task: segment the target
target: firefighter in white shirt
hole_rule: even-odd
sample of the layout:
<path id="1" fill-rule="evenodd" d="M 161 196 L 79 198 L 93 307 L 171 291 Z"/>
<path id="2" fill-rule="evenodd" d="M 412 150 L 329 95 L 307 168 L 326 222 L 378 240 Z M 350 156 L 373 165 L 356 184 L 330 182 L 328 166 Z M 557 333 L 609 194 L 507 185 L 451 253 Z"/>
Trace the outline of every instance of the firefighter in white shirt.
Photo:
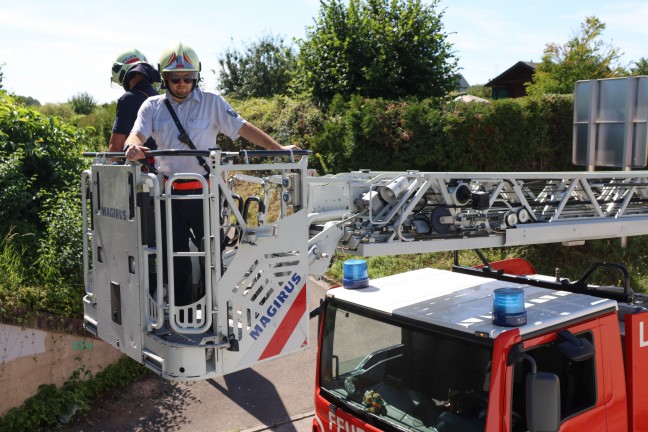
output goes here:
<path id="1" fill-rule="evenodd" d="M 132 161 L 144 158 L 144 152 L 150 150 L 143 144 L 152 136 L 160 150 L 173 149 L 188 149 L 187 135 L 196 150 L 216 149 L 218 132 L 223 133 L 233 140 L 242 137 L 254 144 L 268 150 L 297 150 L 297 145 L 282 146 L 267 134 L 239 116 L 221 96 L 211 92 L 202 91 L 197 85 L 200 79 L 201 64 L 194 50 L 187 45 L 179 43 L 163 52 L 158 66 L 166 93 L 149 98 L 141 106 L 133 128 L 126 142 L 126 157 Z M 172 207 L 174 251 L 188 251 L 190 238 L 199 243 L 203 237 L 202 204 L 199 200 L 174 200 Z M 157 170 L 166 176 L 178 173 L 197 173 L 208 176 L 208 166 L 202 157 L 184 157 L 156 156 L 155 163 Z M 178 306 L 193 303 L 196 296 L 191 294 L 191 263 L 189 258 L 177 258 L 174 268 L 175 301 Z M 194 193 L 201 183 L 197 182 L 177 183 L 174 193 L 182 194 Z M 170 110 L 173 110 L 185 132 L 183 138 Z"/>

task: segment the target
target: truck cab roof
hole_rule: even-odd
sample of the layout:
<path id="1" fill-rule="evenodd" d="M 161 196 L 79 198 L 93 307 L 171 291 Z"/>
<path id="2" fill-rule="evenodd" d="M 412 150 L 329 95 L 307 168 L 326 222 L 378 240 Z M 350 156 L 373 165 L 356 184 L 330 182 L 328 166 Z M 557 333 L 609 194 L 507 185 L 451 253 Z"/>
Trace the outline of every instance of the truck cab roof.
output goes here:
<path id="1" fill-rule="evenodd" d="M 493 290 L 500 288 L 523 288 L 527 319 L 527 323 L 518 327 L 523 338 L 552 327 L 561 327 L 570 322 L 598 316 L 615 311 L 617 307 L 617 301 L 564 291 L 542 288 L 524 284 L 494 280 L 484 276 L 476 276 L 429 268 L 425 268 L 369 281 L 369 286 L 357 289 L 335 288 L 328 290 L 327 296 L 379 312 L 395 318 L 400 318 L 426 325 L 438 326 L 470 334 L 478 334 L 493 339 L 511 328 L 492 324 Z"/>

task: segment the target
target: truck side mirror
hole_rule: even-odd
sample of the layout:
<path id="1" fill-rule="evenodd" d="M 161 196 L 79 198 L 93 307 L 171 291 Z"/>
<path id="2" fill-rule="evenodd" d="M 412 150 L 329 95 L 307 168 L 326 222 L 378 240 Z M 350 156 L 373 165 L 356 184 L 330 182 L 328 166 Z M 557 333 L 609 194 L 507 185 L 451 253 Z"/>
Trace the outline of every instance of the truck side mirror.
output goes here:
<path id="1" fill-rule="evenodd" d="M 557 432 L 560 426 L 560 420 L 561 416 L 560 407 L 560 382 L 559 377 L 555 374 L 544 372 L 532 372 L 527 374 L 526 381 L 526 416 L 527 426 L 530 432 Z"/>

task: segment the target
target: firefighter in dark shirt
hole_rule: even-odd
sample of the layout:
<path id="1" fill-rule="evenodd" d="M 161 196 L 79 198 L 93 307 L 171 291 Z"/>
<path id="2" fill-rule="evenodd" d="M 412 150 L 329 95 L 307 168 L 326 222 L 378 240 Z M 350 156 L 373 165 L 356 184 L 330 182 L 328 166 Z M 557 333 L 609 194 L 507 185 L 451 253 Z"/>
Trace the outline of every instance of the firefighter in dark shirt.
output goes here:
<path id="1" fill-rule="evenodd" d="M 116 114 L 109 143 L 109 152 L 121 152 L 127 137 L 130 133 L 136 118 L 140 106 L 148 97 L 158 95 L 152 84 L 161 81 L 160 75 L 156 68 L 149 65 L 145 56 L 138 49 L 133 49 L 120 54 L 112 65 L 112 82 L 124 88 L 125 92 L 119 99 L 117 103 Z M 155 141 L 151 138 L 144 144 L 150 149 L 157 149 Z"/>

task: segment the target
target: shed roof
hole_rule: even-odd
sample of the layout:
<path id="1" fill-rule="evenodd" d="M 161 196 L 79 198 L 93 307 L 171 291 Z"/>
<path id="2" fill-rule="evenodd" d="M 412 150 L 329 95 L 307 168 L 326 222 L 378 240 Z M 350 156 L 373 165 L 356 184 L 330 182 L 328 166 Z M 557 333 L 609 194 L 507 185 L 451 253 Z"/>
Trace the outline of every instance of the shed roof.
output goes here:
<path id="1" fill-rule="evenodd" d="M 502 84 L 515 78 L 519 73 L 524 72 L 529 72 L 532 74 L 540 63 L 532 62 L 520 61 L 515 64 L 499 75 L 488 82 L 485 86 L 490 87 Z"/>

